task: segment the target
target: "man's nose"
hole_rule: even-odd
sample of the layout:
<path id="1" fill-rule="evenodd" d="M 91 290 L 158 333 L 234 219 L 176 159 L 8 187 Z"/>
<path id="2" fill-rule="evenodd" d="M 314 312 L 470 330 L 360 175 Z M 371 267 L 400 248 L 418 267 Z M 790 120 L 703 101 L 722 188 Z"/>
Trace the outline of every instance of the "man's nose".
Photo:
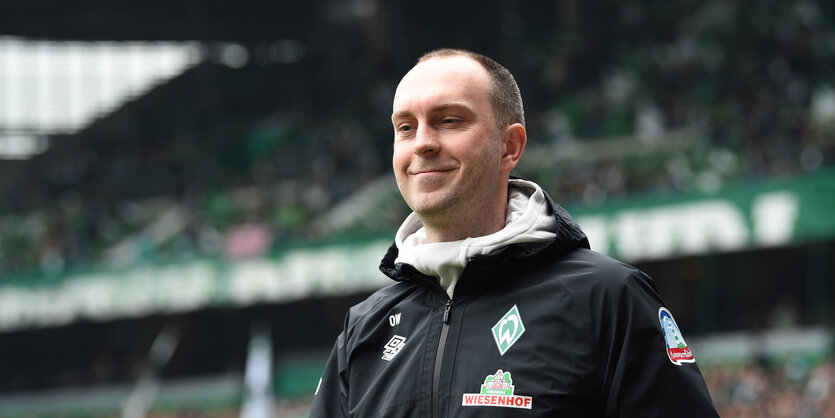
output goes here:
<path id="1" fill-rule="evenodd" d="M 413 150 L 415 154 L 423 156 L 438 152 L 440 149 L 441 144 L 436 131 L 430 128 L 420 127 L 417 130 Z"/>

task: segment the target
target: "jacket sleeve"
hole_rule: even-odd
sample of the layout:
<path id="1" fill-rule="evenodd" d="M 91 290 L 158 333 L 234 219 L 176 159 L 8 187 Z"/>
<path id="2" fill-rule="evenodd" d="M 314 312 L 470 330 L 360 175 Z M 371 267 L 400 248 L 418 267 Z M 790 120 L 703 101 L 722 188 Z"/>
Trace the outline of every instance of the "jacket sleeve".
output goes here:
<path id="1" fill-rule="evenodd" d="M 628 269 L 625 276 L 623 271 L 618 272 L 623 279 L 609 282 L 610 286 L 597 301 L 596 327 L 599 331 L 603 374 L 602 396 L 605 400 L 605 417 L 632 417 L 640 418 L 661 417 L 718 417 L 700 370 L 694 361 L 674 363 L 669 356 L 660 316 L 664 305 L 650 277 L 635 269 Z M 675 347 L 684 351 L 683 344 Z"/>
<path id="2" fill-rule="evenodd" d="M 332 350 L 326 365 L 314 398 L 312 408 L 309 417 L 316 418 L 348 417 L 348 386 L 346 378 L 347 372 L 344 352 L 345 344 L 345 334 L 343 331 L 339 336 Z"/>

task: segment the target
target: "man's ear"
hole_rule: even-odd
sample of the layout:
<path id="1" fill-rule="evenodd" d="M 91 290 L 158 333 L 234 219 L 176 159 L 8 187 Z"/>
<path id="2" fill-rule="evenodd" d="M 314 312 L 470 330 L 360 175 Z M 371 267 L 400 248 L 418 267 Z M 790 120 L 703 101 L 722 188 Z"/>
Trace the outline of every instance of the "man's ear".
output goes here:
<path id="1" fill-rule="evenodd" d="M 501 171 L 509 174 L 517 165 L 524 151 L 526 145 L 527 139 L 525 127 L 519 123 L 513 123 L 504 128 L 501 136 L 502 140 L 500 167 Z"/>

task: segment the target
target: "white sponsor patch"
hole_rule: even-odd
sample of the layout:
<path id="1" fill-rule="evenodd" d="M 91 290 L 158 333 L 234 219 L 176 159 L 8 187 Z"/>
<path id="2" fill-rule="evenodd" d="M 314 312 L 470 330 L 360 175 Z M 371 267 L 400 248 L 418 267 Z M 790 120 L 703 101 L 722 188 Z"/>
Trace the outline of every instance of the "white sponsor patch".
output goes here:
<path id="1" fill-rule="evenodd" d="M 482 384 L 480 393 L 464 393 L 462 399 L 462 406 L 484 406 L 528 409 L 532 409 L 532 397 L 526 396 L 514 395 L 514 387 L 510 372 L 505 372 L 499 368 L 495 374 L 487 376 Z"/>

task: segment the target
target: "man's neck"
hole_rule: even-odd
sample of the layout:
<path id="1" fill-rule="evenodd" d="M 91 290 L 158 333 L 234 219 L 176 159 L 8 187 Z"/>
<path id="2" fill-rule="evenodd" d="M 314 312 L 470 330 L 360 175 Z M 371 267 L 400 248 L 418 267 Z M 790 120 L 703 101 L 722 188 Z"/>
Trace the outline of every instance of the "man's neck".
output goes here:
<path id="1" fill-rule="evenodd" d="M 446 242 L 462 240 L 471 237 L 477 237 L 489 235 L 499 231 L 505 227 L 507 205 L 506 200 L 501 208 L 480 213 L 465 213 L 461 216 L 420 216 L 427 236 L 427 242 Z M 457 214 L 461 215 L 463 211 L 458 211 Z"/>

